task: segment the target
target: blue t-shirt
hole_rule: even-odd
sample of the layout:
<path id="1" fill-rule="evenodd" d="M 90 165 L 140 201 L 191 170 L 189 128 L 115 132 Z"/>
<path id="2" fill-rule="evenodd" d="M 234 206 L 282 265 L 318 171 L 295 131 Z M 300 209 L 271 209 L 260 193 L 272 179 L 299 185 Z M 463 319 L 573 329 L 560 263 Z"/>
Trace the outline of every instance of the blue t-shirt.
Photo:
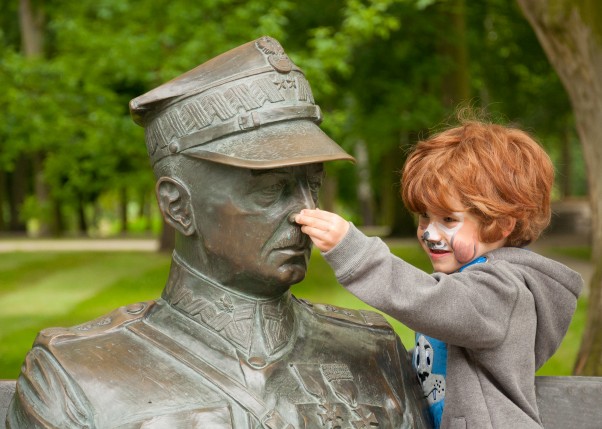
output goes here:
<path id="1" fill-rule="evenodd" d="M 435 338 L 416 332 L 415 337 L 415 346 L 413 356 L 413 365 L 422 387 L 424 395 L 429 405 L 429 412 L 433 421 L 435 429 L 439 429 L 445 401 L 446 378 L 447 372 L 447 344 Z M 459 269 L 460 272 L 470 265 L 486 262 L 486 258 L 482 256 L 470 262 Z"/>

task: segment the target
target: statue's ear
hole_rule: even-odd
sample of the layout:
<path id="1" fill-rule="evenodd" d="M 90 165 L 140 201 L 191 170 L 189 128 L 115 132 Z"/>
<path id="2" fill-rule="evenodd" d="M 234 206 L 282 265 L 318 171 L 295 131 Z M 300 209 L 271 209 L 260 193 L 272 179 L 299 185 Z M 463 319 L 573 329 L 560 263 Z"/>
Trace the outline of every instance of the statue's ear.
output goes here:
<path id="1" fill-rule="evenodd" d="M 195 225 L 193 221 L 193 215 L 190 200 L 190 193 L 186 187 L 177 180 L 167 177 L 161 177 L 158 181 L 156 187 L 156 193 L 160 209 L 166 222 L 184 235 L 189 236 L 193 234 L 195 229 Z"/>

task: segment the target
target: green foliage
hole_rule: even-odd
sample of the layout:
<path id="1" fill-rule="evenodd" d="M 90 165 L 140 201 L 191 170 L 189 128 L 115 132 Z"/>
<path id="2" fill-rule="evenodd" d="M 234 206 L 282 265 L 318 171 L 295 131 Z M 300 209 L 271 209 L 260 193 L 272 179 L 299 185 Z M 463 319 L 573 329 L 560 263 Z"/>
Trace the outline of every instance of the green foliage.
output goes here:
<path id="1" fill-rule="evenodd" d="M 227 50 L 267 33 L 279 39 L 295 62 L 306 72 L 317 100 L 325 114 L 323 129 L 351 153 L 357 141 L 364 141 L 368 148 L 377 208 L 395 188 L 395 172 L 381 172 L 381 168 L 393 156 L 400 158 L 392 165 L 401 166 L 406 148 L 450 117 L 453 107 L 443 101 L 443 90 L 451 73 L 461 65 L 444 47 L 456 42 L 448 11 L 458 2 L 450 0 L 307 0 L 303 2 L 255 0 L 244 1 L 214 0 L 193 3 L 183 0 L 148 0 L 143 5 L 132 0 L 104 0 L 92 2 L 53 1 L 31 3 L 43 12 L 44 54 L 38 58 L 25 58 L 21 53 L 16 1 L 0 5 L 0 101 L 4 115 L 0 127 L 0 170 L 12 174 L 19 157 L 42 157 L 41 176 L 50 187 L 51 198 L 69 210 L 96 203 L 100 197 L 126 187 L 133 196 L 153 187 L 141 128 L 132 123 L 128 111 L 129 100 Z M 465 13 L 469 84 L 475 104 L 485 106 L 492 112 L 536 132 L 559 164 L 563 162 L 559 148 L 566 133 L 574 135 L 571 110 L 565 93 L 528 24 L 512 1 L 489 0 L 478 3 L 467 3 Z M 328 167 L 329 174 L 343 182 L 339 196 L 343 205 L 357 211 L 355 170 L 339 163 Z M 39 216 L 41 212 L 29 211 L 28 216 Z M 381 221 L 392 217 L 382 213 Z"/>

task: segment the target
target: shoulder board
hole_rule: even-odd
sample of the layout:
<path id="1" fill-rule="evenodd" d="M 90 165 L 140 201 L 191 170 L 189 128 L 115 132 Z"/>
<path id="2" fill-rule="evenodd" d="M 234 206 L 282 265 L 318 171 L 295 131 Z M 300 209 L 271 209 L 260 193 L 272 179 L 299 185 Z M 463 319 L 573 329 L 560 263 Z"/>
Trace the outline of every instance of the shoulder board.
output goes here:
<path id="1" fill-rule="evenodd" d="M 374 311 L 349 309 L 326 304 L 313 303 L 303 299 L 298 299 L 305 308 L 317 315 L 329 319 L 347 322 L 358 325 L 375 328 L 394 330 L 382 315 Z"/>
<path id="2" fill-rule="evenodd" d="M 81 338 L 87 338 L 102 334 L 115 330 L 124 325 L 143 318 L 151 309 L 157 301 L 151 300 L 152 301 L 140 302 L 120 307 L 110 313 L 88 322 L 68 328 L 62 328 L 58 327 L 45 329 L 40 332 L 36 338 L 34 344 L 48 348 L 54 344 L 65 341 Z"/>

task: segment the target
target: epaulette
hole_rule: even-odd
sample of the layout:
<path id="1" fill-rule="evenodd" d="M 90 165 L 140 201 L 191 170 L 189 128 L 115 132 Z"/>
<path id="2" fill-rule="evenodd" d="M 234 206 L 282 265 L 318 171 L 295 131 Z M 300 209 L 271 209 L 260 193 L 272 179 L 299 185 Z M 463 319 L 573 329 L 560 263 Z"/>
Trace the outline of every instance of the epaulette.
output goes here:
<path id="1" fill-rule="evenodd" d="M 393 328 L 381 314 L 373 311 L 348 309 L 328 304 L 313 303 L 303 299 L 297 299 L 304 307 L 318 316 L 339 321 L 347 322 L 355 325 L 359 325 L 374 328 L 385 329 L 393 331 Z"/>
<path id="2" fill-rule="evenodd" d="M 140 302 L 120 307 L 111 312 L 96 319 L 82 324 L 67 328 L 55 327 L 42 330 L 37 336 L 34 342 L 34 346 L 41 346 L 47 348 L 59 343 L 80 338 L 87 338 L 113 331 L 122 326 L 144 317 L 151 309 L 155 305 L 156 301 L 152 300 L 150 301 Z"/>

